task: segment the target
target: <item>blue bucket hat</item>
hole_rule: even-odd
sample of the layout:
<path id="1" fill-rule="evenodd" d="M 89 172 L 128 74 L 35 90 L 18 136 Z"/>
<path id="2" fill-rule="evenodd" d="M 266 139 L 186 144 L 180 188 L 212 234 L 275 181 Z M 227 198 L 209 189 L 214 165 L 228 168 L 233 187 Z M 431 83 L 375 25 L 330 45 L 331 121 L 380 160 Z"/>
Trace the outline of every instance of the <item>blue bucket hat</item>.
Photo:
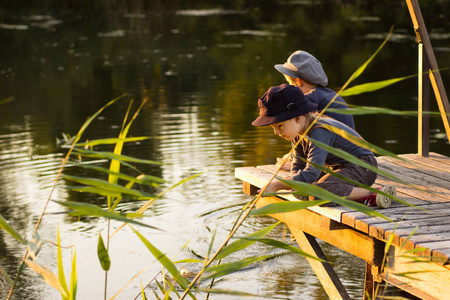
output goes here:
<path id="1" fill-rule="evenodd" d="M 316 110 L 318 105 L 307 100 L 300 89 L 292 85 L 282 84 L 282 85 L 271 87 L 267 91 L 258 101 L 260 113 L 259 117 L 252 122 L 252 125 L 257 126 L 265 126 L 285 121 L 310 112 Z"/>
<path id="2" fill-rule="evenodd" d="M 313 84 L 325 87 L 328 83 L 328 79 L 325 73 L 319 60 L 309 53 L 302 50 L 298 50 L 291 54 L 286 63 L 282 64 L 278 64 L 274 66 L 281 73 L 291 77 L 303 79 Z"/>

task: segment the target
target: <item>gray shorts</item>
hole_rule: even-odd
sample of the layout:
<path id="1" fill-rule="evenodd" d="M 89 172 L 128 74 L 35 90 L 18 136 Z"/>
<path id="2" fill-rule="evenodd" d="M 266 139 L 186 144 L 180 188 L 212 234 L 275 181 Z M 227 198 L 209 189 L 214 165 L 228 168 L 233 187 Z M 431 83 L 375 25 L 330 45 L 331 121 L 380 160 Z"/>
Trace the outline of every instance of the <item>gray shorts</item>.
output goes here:
<path id="1" fill-rule="evenodd" d="M 353 163 L 348 162 L 338 166 L 333 167 L 333 171 L 348 178 L 358 182 L 369 186 L 373 185 L 377 177 L 377 173 L 374 172 Z M 339 196 L 344 197 L 348 196 L 351 192 L 355 186 L 347 182 L 342 180 L 335 177 L 330 174 L 325 174 L 318 179 L 314 184 L 322 188 Z M 359 157 L 359 159 L 375 167 L 378 166 L 376 158 L 372 155 L 367 155 Z"/>

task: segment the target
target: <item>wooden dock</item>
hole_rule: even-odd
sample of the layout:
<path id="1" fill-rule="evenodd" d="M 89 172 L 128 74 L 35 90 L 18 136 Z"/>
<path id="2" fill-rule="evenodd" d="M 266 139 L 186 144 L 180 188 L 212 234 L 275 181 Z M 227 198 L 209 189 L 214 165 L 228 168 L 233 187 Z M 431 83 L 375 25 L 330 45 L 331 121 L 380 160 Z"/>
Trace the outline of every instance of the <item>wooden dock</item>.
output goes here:
<path id="1" fill-rule="evenodd" d="M 326 258 L 315 238 L 317 238 L 348 252 L 366 261 L 365 292 L 364 299 L 374 299 L 383 292 L 385 283 L 396 287 L 412 298 L 417 297 L 421 299 L 450 299 L 450 158 L 436 153 L 431 153 L 427 158 L 413 154 L 398 155 L 405 160 L 388 157 L 378 157 L 379 168 L 410 184 L 414 187 L 394 182 L 390 179 L 379 176 L 375 185 L 396 184 L 398 197 L 416 207 L 395 202 L 387 209 L 374 208 L 394 222 L 390 222 L 380 217 L 371 217 L 363 213 L 344 207 L 314 207 L 287 213 L 278 213 L 271 216 L 286 223 L 302 250 L 322 258 Z M 267 183 L 276 169 L 274 165 L 255 167 L 244 167 L 235 169 L 235 177 L 243 181 L 245 193 L 252 195 Z M 329 263 L 323 263 L 313 260 L 309 261 L 330 299 L 351 299 Z M 281 197 L 261 197 L 256 206 L 258 208 L 269 204 L 287 200 L 298 201 L 292 194 Z M 280 172 L 279 176 L 286 176 L 286 172 Z M 389 245 L 386 256 L 384 250 Z"/>

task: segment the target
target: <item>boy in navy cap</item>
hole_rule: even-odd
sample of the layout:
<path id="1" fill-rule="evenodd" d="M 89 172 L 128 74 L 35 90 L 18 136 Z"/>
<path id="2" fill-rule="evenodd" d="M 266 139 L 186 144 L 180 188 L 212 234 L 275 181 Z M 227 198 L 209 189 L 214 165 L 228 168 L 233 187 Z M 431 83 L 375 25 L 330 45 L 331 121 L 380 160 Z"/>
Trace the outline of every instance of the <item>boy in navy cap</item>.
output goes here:
<path id="1" fill-rule="evenodd" d="M 251 123 L 255 126 L 272 126 L 274 133 L 292 142 L 293 147 L 316 118 L 316 122 L 293 152 L 293 158 L 290 175 L 286 179 L 299 181 L 314 184 L 339 196 L 371 206 L 377 206 L 383 208 L 389 207 L 391 203 L 391 198 L 381 194 L 377 194 L 339 179 L 329 174 L 321 175 L 321 171 L 313 167 L 310 162 L 331 168 L 335 172 L 360 183 L 370 186 L 375 182 L 377 174 L 372 171 L 338 157 L 315 145 L 309 138 L 323 143 L 351 154 L 367 164 L 377 167 L 377 161 L 372 151 L 355 144 L 326 128 L 327 125 L 337 128 L 357 137 L 362 138 L 355 130 L 340 122 L 328 117 L 320 117 L 314 112 L 318 105 L 307 100 L 300 89 L 292 85 L 284 84 L 270 88 L 258 101 L 260 116 Z M 286 185 L 275 178 L 266 188 L 265 192 L 275 192 L 281 189 L 291 189 Z M 385 186 L 380 189 L 387 194 L 395 196 L 396 191 L 394 186 Z M 305 158 L 307 163 L 300 159 Z"/>

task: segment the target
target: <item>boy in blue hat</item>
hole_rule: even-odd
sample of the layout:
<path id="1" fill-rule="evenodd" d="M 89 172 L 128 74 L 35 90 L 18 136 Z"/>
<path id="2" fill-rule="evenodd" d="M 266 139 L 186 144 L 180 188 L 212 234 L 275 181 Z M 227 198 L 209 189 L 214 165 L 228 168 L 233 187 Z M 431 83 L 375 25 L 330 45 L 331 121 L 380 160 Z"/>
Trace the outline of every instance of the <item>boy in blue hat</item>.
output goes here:
<path id="1" fill-rule="evenodd" d="M 362 139 L 360 135 L 353 129 L 339 121 L 325 116 L 320 117 L 313 111 L 317 110 L 318 105 L 307 100 L 300 89 L 292 85 L 283 84 L 278 86 L 271 87 L 258 101 L 260 116 L 251 123 L 255 126 L 271 126 L 276 134 L 289 141 L 294 145 L 316 118 L 316 122 L 293 152 L 293 158 L 290 175 L 286 179 L 300 181 L 316 185 L 339 196 L 371 206 L 377 206 L 383 208 L 389 207 L 392 199 L 381 194 L 374 194 L 367 190 L 353 185 L 328 174 L 322 175 L 320 170 L 313 167 L 310 162 L 331 168 L 335 172 L 360 183 L 370 186 L 375 182 L 377 174 L 372 171 L 338 157 L 315 145 L 308 139 L 310 138 L 346 152 L 377 168 L 377 161 L 373 153 L 368 149 L 359 146 L 351 142 L 326 128 L 327 125 L 337 128 Z M 275 178 L 266 188 L 265 192 L 275 192 L 282 189 L 291 189 L 280 181 Z M 395 186 L 385 186 L 380 189 L 387 194 L 396 196 Z M 306 158 L 306 163 L 300 158 Z"/>

